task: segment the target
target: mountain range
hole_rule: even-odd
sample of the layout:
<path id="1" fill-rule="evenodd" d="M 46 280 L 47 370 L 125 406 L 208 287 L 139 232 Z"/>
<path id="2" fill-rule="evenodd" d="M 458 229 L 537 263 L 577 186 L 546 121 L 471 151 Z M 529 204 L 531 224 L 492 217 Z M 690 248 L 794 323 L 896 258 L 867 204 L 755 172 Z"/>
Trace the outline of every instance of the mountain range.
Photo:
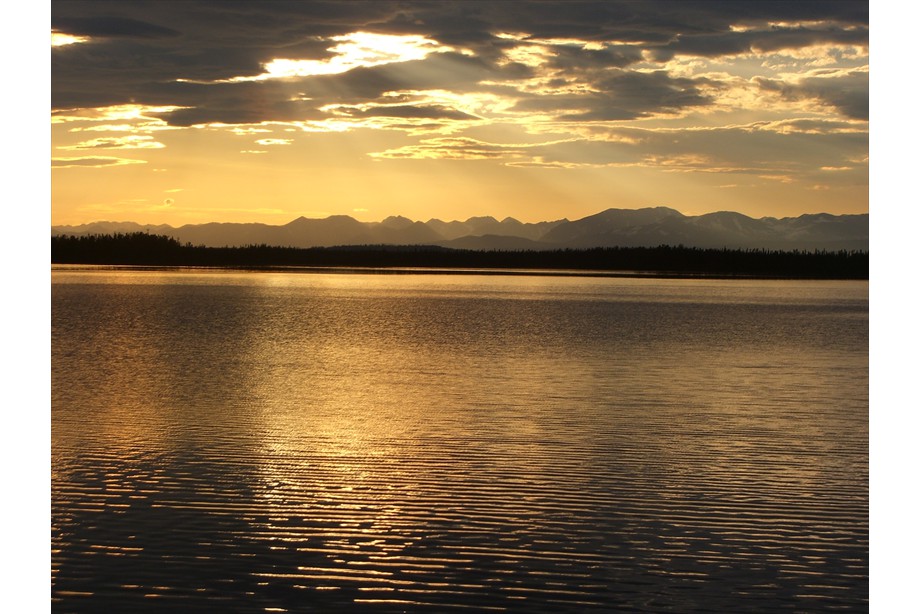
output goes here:
<path id="1" fill-rule="evenodd" d="M 166 225 L 143 225 L 132 222 L 96 222 L 75 226 L 52 226 L 52 235 L 72 235 L 144 232 L 173 237 L 181 242 L 212 247 L 258 245 L 297 247 L 322 247 L 348 245 L 432 245 L 457 248 L 489 250 L 542 250 L 568 248 L 632 247 L 668 245 L 707 248 L 806 250 L 869 250 L 869 215 L 806 214 L 796 217 L 755 219 L 739 213 L 724 211 L 689 217 L 667 206 L 637 209 L 610 209 L 573 221 L 565 219 L 527 224 L 509 217 L 500 221 L 490 216 L 447 222 L 437 219 L 421 222 L 393 215 L 380 222 L 361 222 L 349 216 L 337 215 L 319 219 L 300 217 L 284 225 L 271 225 L 259 223 L 216 223 L 190 224 L 177 227 Z"/>

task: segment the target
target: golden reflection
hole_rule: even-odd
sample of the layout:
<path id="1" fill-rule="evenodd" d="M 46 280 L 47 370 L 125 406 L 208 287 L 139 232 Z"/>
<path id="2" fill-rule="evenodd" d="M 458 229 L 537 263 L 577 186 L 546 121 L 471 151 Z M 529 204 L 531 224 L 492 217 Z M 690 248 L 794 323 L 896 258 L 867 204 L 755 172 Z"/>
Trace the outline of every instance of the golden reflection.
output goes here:
<path id="1" fill-rule="evenodd" d="M 592 604 L 606 595 L 612 560 L 667 574 L 668 580 L 709 578 L 713 567 L 775 560 L 804 577 L 836 551 L 845 504 L 819 502 L 829 483 L 857 482 L 850 490 L 864 493 L 858 468 L 838 439 L 864 437 L 865 415 L 841 423 L 836 400 L 816 393 L 840 388 L 832 378 L 858 378 L 868 364 L 845 368 L 821 349 L 792 348 L 769 336 L 802 315 L 745 322 L 752 298 L 737 282 L 713 282 L 530 277 L 167 273 L 111 274 L 107 283 L 126 300 L 101 322 L 79 317 L 54 351 L 123 373 L 106 380 L 107 391 L 86 408 L 96 419 L 88 430 L 82 415 L 55 414 L 55 497 L 71 508 L 103 525 L 125 508 L 125 495 L 153 484 L 161 496 L 138 516 L 171 523 L 179 516 L 201 521 L 177 536 L 200 540 L 188 546 L 206 568 L 239 570 L 249 588 L 343 593 L 348 605 L 364 601 L 394 604 L 432 597 L 479 595 L 498 588 L 516 598 L 562 595 Z M 148 541 L 89 539 L 82 543 L 95 559 L 129 563 L 142 552 L 153 558 L 165 542 L 151 529 Z M 177 597 L 181 588 L 125 575 L 117 581 L 150 597 Z M 98 473 L 85 479 L 82 500 L 68 501 L 80 483 L 67 484 L 68 460 Z M 81 389 L 64 374 L 54 383 L 59 402 L 74 402 L 62 393 Z M 780 300 L 761 285 L 752 303 L 759 308 Z M 810 544 L 797 563 L 791 540 L 818 542 L 826 551 Z M 729 326 L 716 316 L 722 303 L 730 303 Z M 71 529 L 66 518 L 55 524 L 55 540 Z M 662 311 L 643 316 L 652 295 Z M 164 386 L 139 392 L 140 384 L 158 381 Z M 146 454 L 146 467 L 131 460 L 140 451 Z M 797 508 L 803 498 L 820 505 Z"/>

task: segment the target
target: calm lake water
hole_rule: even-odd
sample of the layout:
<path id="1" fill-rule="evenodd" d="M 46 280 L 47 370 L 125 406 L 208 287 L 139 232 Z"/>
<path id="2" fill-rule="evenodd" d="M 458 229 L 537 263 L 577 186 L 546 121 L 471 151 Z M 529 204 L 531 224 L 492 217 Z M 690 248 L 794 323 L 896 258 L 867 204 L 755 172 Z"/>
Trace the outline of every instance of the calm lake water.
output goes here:
<path id="1" fill-rule="evenodd" d="M 516 276 L 271 273 L 53 269 L 52 276 L 52 599 L 55 612 L 162 612 L 447 611 L 460 608 L 527 611 L 758 612 L 869 611 L 868 478 L 868 282 L 676 280 Z"/>

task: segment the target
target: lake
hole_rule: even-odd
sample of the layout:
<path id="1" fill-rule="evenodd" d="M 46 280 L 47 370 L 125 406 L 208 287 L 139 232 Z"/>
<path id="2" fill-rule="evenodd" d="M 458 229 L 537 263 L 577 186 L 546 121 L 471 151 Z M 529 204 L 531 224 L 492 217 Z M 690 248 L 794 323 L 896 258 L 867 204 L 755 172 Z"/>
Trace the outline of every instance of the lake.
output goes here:
<path id="1" fill-rule="evenodd" d="M 869 611 L 869 282 L 658 279 L 561 276 L 132 270 L 55 267 L 52 271 L 52 605 L 56 612 L 230 611 L 235 612 L 513 610 L 678 612 Z"/>

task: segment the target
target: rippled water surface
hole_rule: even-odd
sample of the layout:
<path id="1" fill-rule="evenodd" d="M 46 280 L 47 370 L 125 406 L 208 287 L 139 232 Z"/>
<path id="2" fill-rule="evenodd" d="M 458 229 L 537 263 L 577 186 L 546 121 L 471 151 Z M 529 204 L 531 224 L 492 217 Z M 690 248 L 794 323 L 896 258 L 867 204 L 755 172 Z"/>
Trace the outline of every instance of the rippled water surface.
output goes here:
<path id="1" fill-rule="evenodd" d="M 52 272 L 52 597 L 55 612 L 286 612 L 455 610 L 700 612 L 868 610 L 868 283 L 664 280 L 565 277 L 57 270 Z"/>

